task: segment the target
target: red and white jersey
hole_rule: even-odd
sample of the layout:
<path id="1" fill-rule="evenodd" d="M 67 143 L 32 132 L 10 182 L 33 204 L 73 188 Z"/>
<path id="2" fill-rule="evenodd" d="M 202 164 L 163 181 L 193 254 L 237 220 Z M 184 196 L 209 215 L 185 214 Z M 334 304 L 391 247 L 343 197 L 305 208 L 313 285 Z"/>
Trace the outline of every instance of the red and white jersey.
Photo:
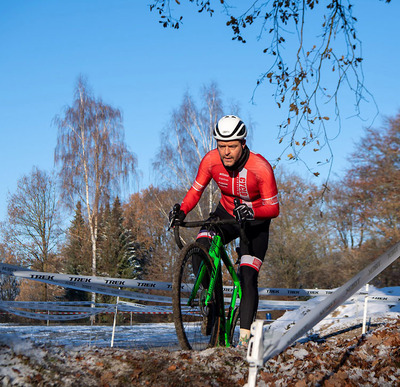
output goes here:
<path id="1" fill-rule="evenodd" d="M 196 206 L 204 190 L 212 178 L 216 182 L 221 191 L 221 204 L 233 217 L 234 201 L 235 198 L 239 198 L 241 202 L 246 204 L 253 209 L 254 213 L 255 219 L 275 218 L 279 215 L 278 193 L 274 174 L 271 166 L 265 158 L 258 154 L 251 152 L 248 159 L 243 168 L 237 171 L 230 171 L 225 168 L 221 160 L 217 149 L 214 149 L 205 155 L 200 164 L 196 179 L 183 200 L 181 209 L 187 214 Z"/>

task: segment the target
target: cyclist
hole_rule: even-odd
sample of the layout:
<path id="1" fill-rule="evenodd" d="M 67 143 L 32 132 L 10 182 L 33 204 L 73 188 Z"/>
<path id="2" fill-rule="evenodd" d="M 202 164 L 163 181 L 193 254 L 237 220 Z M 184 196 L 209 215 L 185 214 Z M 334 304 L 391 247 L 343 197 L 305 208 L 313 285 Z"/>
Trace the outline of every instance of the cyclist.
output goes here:
<path id="1" fill-rule="evenodd" d="M 242 295 L 240 307 L 240 333 L 239 346 L 246 347 L 250 337 L 250 327 L 256 315 L 258 304 L 258 274 L 268 247 L 269 229 L 271 219 L 279 215 L 278 193 L 273 170 L 267 160 L 260 155 L 250 151 L 246 144 L 247 128 L 239 117 L 232 115 L 226 115 L 219 120 L 213 132 L 213 136 L 217 142 L 217 148 L 207 153 L 201 161 L 195 181 L 184 198 L 178 213 L 170 212 L 171 223 L 183 221 L 188 213 L 195 207 L 208 183 L 213 179 L 217 184 L 221 192 L 221 199 L 214 212 L 210 216 L 222 219 L 228 219 L 234 217 L 238 220 L 246 219 L 245 232 L 248 242 L 241 241 L 239 246 L 240 268 L 239 272 L 242 290 Z M 221 237 L 224 245 L 240 236 L 240 224 L 220 225 L 218 233 Z M 202 228 L 197 237 L 197 241 L 209 247 L 214 234 Z M 235 207 L 234 198 L 240 199 L 240 203 Z"/>

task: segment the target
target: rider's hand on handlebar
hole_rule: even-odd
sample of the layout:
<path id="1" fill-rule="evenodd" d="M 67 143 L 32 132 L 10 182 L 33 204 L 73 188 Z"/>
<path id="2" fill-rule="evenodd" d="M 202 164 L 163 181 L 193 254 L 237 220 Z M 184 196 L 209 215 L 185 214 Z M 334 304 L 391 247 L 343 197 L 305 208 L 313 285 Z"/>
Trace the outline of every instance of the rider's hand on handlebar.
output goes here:
<path id="1" fill-rule="evenodd" d="M 173 209 L 170 211 L 169 216 L 169 228 L 173 227 L 175 224 L 179 224 L 178 225 L 183 222 L 186 216 L 186 215 L 180 208 L 179 204 L 175 204 Z"/>
<path id="2" fill-rule="evenodd" d="M 240 204 L 241 203 L 237 204 L 233 210 L 235 217 L 238 222 L 241 222 L 245 220 L 254 220 L 254 213 L 253 209 L 249 207 L 244 203 Z"/>

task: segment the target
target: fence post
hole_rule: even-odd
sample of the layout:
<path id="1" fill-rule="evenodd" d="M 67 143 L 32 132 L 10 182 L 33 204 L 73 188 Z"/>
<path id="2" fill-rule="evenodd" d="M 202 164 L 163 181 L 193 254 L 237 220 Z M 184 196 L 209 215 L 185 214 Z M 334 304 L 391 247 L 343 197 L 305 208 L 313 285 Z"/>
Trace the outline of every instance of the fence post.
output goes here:
<path id="1" fill-rule="evenodd" d="M 368 296 L 369 288 L 369 284 L 366 284 L 366 291 L 367 293 L 365 297 L 364 304 L 363 325 L 362 323 L 362 334 L 364 335 L 366 332 L 366 326 L 367 310 Z"/>
<path id="2" fill-rule="evenodd" d="M 114 343 L 114 339 L 115 333 L 116 323 L 118 308 L 119 296 L 118 296 L 116 301 L 116 305 L 114 315 L 113 327 L 112 332 L 111 344 L 111 348 L 113 347 Z"/>
<path id="3" fill-rule="evenodd" d="M 251 327 L 251 334 L 252 336 L 250 340 L 247 355 L 247 359 L 249 362 L 249 371 L 248 382 L 244 387 L 252 387 L 256 386 L 257 368 L 263 366 L 263 359 L 262 361 L 264 351 L 263 334 L 262 336 L 264 321 L 262 320 L 256 320 Z"/>

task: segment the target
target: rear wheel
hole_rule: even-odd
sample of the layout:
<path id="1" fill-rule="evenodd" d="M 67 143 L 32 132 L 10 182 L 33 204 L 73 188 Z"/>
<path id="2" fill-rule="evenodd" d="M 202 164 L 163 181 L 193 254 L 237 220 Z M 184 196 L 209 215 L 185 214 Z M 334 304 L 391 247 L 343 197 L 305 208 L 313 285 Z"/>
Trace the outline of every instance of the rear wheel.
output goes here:
<path id="1" fill-rule="evenodd" d="M 205 299 L 207 292 L 209 279 L 214 265 L 210 257 L 206 248 L 196 242 L 186 246 L 182 251 L 175 265 L 172 294 L 173 310 L 173 317 L 177 335 L 181 348 L 185 350 L 202 350 L 217 345 L 221 320 L 219 316 L 219 312 L 223 303 L 222 293 L 217 282 L 211 304 L 205 306 Z M 200 264 L 202 262 L 206 269 L 206 274 L 200 287 L 190 305 L 187 304 L 195 281 Z"/>

